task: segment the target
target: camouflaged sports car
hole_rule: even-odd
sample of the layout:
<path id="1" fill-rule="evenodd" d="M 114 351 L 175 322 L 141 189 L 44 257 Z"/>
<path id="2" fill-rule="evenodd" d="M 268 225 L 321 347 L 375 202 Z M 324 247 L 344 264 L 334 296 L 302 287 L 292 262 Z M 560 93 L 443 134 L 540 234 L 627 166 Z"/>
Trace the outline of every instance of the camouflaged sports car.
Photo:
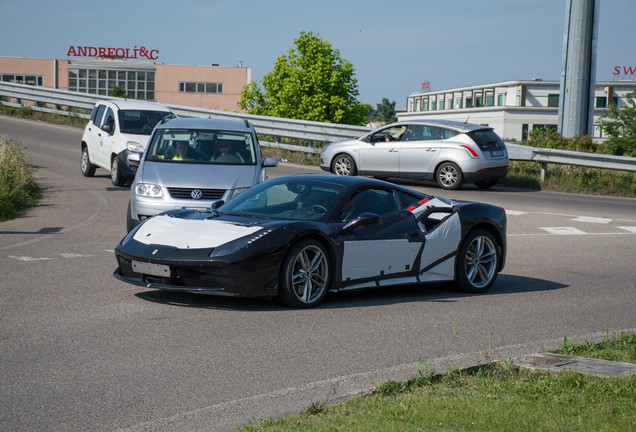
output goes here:
<path id="1" fill-rule="evenodd" d="M 406 284 L 453 281 L 458 290 L 479 293 L 489 289 L 504 266 L 506 253 L 506 216 L 503 209 L 487 204 L 453 201 L 423 194 L 383 181 L 360 177 L 303 174 L 272 179 L 253 187 L 224 204 L 207 212 L 188 210 L 172 210 L 150 218 L 130 232 L 116 248 L 117 269 L 113 276 L 126 282 L 149 288 L 229 296 L 277 298 L 290 307 L 311 307 L 319 304 L 328 291 L 351 290 Z"/>

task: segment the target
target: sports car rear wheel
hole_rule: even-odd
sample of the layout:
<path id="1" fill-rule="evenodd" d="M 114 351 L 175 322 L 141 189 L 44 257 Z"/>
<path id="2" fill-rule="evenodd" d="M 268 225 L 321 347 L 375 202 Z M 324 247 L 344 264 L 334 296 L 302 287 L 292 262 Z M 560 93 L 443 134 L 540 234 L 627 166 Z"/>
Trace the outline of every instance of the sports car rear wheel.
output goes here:
<path id="1" fill-rule="evenodd" d="M 319 242 L 311 239 L 299 241 L 290 248 L 282 263 L 279 288 L 279 299 L 286 305 L 291 307 L 306 308 L 316 306 L 324 297 L 328 290 L 330 278 L 330 263 L 327 251 Z"/>
<path id="2" fill-rule="evenodd" d="M 495 281 L 498 273 L 499 263 L 499 257 L 497 247 L 497 243 L 493 235 L 487 231 L 482 229 L 476 229 L 468 234 L 460 248 L 458 256 L 456 282 L 457 289 L 461 291 L 475 293 L 481 293 L 487 291 Z"/>

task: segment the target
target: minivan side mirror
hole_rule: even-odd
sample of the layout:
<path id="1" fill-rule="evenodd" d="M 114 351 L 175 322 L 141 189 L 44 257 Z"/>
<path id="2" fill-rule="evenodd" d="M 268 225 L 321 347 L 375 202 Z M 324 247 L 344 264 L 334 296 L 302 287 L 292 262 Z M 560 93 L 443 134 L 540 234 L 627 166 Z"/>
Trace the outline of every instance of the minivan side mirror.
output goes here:
<path id="1" fill-rule="evenodd" d="M 278 165 L 278 161 L 276 158 L 270 157 L 265 157 L 262 163 L 262 167 L 266 167 L 264 168 L 271 167 L 275 167 Z"/>

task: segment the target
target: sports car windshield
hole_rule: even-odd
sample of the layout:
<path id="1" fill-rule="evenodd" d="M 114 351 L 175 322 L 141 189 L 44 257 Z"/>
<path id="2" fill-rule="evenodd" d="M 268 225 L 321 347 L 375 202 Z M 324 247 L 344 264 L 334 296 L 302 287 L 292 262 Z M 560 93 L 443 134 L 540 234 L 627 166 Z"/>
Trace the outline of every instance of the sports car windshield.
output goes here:
<path id="1" fill-rule="evenodd" d="M 221 164 L 228 165 L 256 165 L 256 159 L 255 144 L 251 133 L 235 131 L 190 129 L 157 129 L 147 150 L 146 159 L 156 162 L 184 164 L 185 163 L 217 165 Z"/>
<path id="2" fill-rule="evenodd" d="M 338 201 L 337 197 L 347 189 L 343 186 L 319 181 L 286 179 L 282 180 L 275 179 L 254 187 L 228 202 L 219 210 L 224 214 L 236 214 L 257 217 L 288 220 L 321 220 L 327 215 L 334 203 Z"/>

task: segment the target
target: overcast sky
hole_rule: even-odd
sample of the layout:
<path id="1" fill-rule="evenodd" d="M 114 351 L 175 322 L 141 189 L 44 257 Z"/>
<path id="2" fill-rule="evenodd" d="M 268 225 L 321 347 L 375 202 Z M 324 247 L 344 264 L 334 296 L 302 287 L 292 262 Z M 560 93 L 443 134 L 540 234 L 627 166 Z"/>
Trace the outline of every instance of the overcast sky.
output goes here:
<path id="1" fill-rule="evenodd" d="M 158 63 L 186 65 L 208 65 L 235 66 L 240 63 L 252 69 L 252 79 L 259 80 L 273 69 L 275 59 L 293 47 L 293 40 L 303 31 L 312 31 L 328 42 L 354 65 L 360 93 L 359 100 L 374 105 L 386 97 L 404 108 L 408 94 L 420 90 L 422 82 L 430 81 L 432 90 L 510 80 L 524 80 L 539 78 L 558 81 L 560 77 L 566 0 L 382 0 L 348 1 L 258 0 L 184 0 L 176 1 L 114 0 L 101 2 L 61 0 L 0 0 L 0 13 L 3 35 L 0 39 L 0 56 L 65 59 L 70 46 L 89 46 L 123 48 L 145 47 L 158 50 Z M 614 66 L 636 67 L 636 0 L 601 0 L 597 58 L 597 81 L 613 80 Z"/>

